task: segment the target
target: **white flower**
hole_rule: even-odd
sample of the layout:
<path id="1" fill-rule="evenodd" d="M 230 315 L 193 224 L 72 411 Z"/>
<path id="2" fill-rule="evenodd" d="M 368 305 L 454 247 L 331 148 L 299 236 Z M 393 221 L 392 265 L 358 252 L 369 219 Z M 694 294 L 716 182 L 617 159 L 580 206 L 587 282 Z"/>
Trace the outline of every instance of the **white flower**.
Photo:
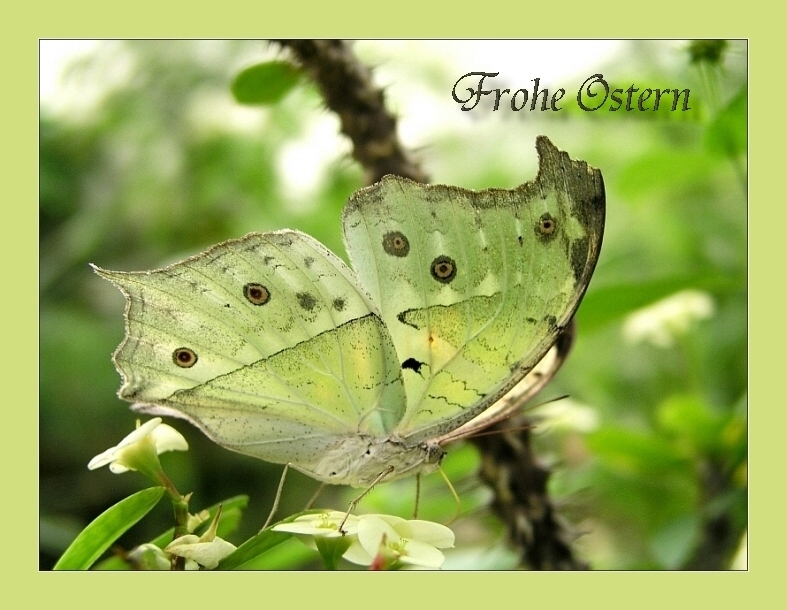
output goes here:
<path id="1" fill-rule="evenodd" d="M 417 520 L 408 520 L 388 515 L 363 515 L 358 518 L 357 529 L 358 541 L 350 546 L 343 556 L 350 562 L 363 565 L 372 565 L 378 557 L 382 557 L 384 563 L 388 566 L 395 562 L 407 565 L 436 569 L 443 565 L 445 558 L 439 548 L 450 548 L 454 546 L 455 538 L 453 532 L 449 528 L 432 522 Z"/>
<path id="2" fill-rule="evenodd" d="M 291 522 L 274 525 L 272 530 L 317 537 L 331 538 L 346 535 L 354 535 L 357 530 L 358 517 L 354 515 L 349 515 L 343 526 L 344 535 L 339 527 L 347 513 L 336 511 L 324 513 L 318 513 L 300 516 Z"/>
<path id="3" fill-rule="evenodd" d="M 208 569 L 213 569 L 218 565 L 219 561 L 236 550 L 235 546 L 219 537 L 216 537 L 209 541 L 205 541 L 193 534 L 189 534 L 178 538 L 168 545 L 164 550 L 165 552 L 192 560 Z"/>
<path id="4" fill-rule="evenodd" d="M 159 547 L 151 543 L 147 543 L 137 547 L 128 553 L 127 560 L 139 569 L 148 570 L 171 570 L 171 564 L 170 557 Z"/>
<path id="5" fill-rule="evenodd" d="M 165 548 L 165 552 L 191 560 L 209 569 L 215 568 L 221 560 L 236 550 L 235 546 L 216 535 L 221 509 L 216 514 L 208 530 L 200 538 L 193 534 L 184 535 L 176 539 Z"/>
<path id="6" fill-rule="evenodd" d="M 188 532 L 193 532 L 198 526 L 204 522 L 209 518 L 210 514 L 208 510 L 204 510 L 194 515 L 189 514 L 187 522 L 186 528 Z"/>
<path id="7" fill-rule="evenodd" d="M 157 455 L 169 451 L 178 450 L 183 451 L 188 449 L 188 445 L 184 437 L 172 427 L 162 423 L 161 418 L 154 418 L 140 426 L 138 421 L 136 430 L 124 438 L 117 446 L 113 447 L 94 457 L 88 464 L 88 468 L 92 470 L 108 464 L 112 472 L 117 474 L 126 472 L 130 470 L 139 470 L 138 466 L 140 459 L 145 460 L 146 454 Z"/>
<path id="8" fill-rule="evenodd" d="M 637 311 L 629 315 L 624 323 L 623 332 L 625 338 L 631 343 L 650 342 L 658 347 L 668 348 L 673 345 L 676 337 L 685 334 L 693 322 L 712 317 L 715 310 L 714 301 L 708 293 L 695 290 L 684 290 Z"/>

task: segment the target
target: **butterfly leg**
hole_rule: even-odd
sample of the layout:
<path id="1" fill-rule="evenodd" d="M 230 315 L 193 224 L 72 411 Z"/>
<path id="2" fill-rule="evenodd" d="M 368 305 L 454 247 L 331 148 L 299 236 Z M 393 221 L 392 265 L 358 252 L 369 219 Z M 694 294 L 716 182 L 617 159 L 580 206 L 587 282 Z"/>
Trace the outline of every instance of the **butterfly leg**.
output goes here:
<path id="1" fill-rule="evenodd" d="M 320 495 L 324 489 L 327 483 L 322 482 L 317 489 L 307 504 L 304 510 L 309 510 Z"/>
<path id="2" fill-rule="evenodd" d="M 266 529 L 269 525 L 273 517 L 277 511 L 283 488 L 284 482 L 290 465 L 288 462 L 284 467 L 282 474 L 277 490 L 273 505 L 264 525 L 261 531 Z"/>
<path id="3" fill-rule="evenodd" d="M 387 476 L 394 471 L 394 466 L 389 466 L 378 475 L 377 475 L 370 485 L 360 494 L 349 503 L 349 506 L 344 518 L 339 526 L 339 530 L 344 536 L 346 532 L 343 527 L 348 517 L 355 509 L 358 503 L 379 483 Z"/>
<path id="4" fill-rule="evenodd" d="M 442 477 L 444 481 L 448 487 L 456 503 L 456 512 L 454 516 L 450 519 L 448 523 L 452 523 L 459 517 L 461 510 L 461 501 L 455 489 L 451 483 L 447 476 L 442 469 L 443 468 L 438 468 L 438 471 Z"/>
<path id="5" fill-rule="evenodd" d="M 413 515 L 413 520 L 418 518 L 420 495 L 421 479 L 421 474 L 420 472 L 416 474 L 416 489 L 414 510 Z"/>

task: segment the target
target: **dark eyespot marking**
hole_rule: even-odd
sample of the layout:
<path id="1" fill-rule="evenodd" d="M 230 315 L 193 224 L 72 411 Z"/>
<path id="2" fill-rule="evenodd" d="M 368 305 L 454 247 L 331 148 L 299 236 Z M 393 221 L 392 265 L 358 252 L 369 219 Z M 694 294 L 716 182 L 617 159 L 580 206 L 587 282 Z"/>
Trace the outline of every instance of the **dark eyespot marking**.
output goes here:
<path id="1" fill-rule="evenodd" d="M 310 257 L 305 257 L 304 260 L 304 264 L 307 269 L 311 268 L 311 267 L 314 262 L 314 258 Z"/>
<path id="2" fill-rule="evenodd" d="M 523 244 L 523 236 L 519 235 L 521 236 L 518 236 L 518 241 L 520 246 L 524 245 Z"/>
<path id="3" fill-rule="evenodd" d="M 387 232 L 384 236 L 382 244 L 385 252 L 392 256 L 401 257 L 406 257 L 410 249 L 409 241 L 405 235 L 398 231 Z"/>
<path id="4" fill-rule="evenodd" d="M 186 347 L 182 347 L 175 350 L 172 355 L 173 360 L 176 365 L 182 368 L 190 368 L 198 361 L 198 357 L 194 351 Z"/>
<path id="5" fill-rule="evenodd" d="M 420 370 L 424 363 L 416 360 L 416 359 L 411 357 L 405 360 L 402 364 L 402 369 L 409 369 L 414 371 L 415 373 L 420 374 Z"/>
<path id="6" fill-rule="evenodd" d="M 332 304 L 333 308 L 337 311 L 343 311 L 346 305 L 346 303 L 345 299 L 341 298 L 335 298 L 332 302 Z"/>
<path id="7" fill-rule="evenodd" d="M 548 213 L 541 214 L 541 216 L 535 226 L 534 231 L 537 237 L 543 242 L 548 242 L 556 235 L 557 223 L 555 219 Z"/>
<path id="8" fill-rule="evenodd" d="M 449 283 L 456 277 L 456 265 L 454 260 L 447 256 L 441 255 L 434 260 L 431 265 L 431 274 L 434 279 L 442 283 Z"/>
<path id="9" fill-rule="evenodd" d="M 264 286 L 257 283 L 247 283 L 243 289 L 244 295 L 247 300 L 254 305 L 259 306 L 264 305 L 270 301 L 270 291 Z"/>
<path id="10" fill-rule="evenodd" d="M 224 305 L 226 308 L 230 308 L 232 306 L 228 303 Z"/>
<path id="11" fill-rule="evenodd" d="M 304 310 L 311 311 L 314 309 L 317 304 L 317 301 L 315 297 L 309 293 L 305 292 L 295 294 L 299 304 Z"/>

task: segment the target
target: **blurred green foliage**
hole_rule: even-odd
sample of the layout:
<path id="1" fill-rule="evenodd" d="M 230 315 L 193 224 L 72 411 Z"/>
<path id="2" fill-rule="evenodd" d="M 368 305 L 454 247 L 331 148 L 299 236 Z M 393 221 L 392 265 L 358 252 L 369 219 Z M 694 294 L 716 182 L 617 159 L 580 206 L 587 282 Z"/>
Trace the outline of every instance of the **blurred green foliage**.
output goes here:
<path id="1" fill-rule="evenodd" d="M 746 526 L 747 356 L 747 103 L 745 42 L 676 43 L 635 41 L 600 69 L 614 85 L 691 88 L 691 111 L 684 113 L 583 113 L 568 103 L 563 113 L 461 112 L 450 98 L 450 86 L 461 73 L 433 55 L 400 53 L 396 44 L 357 43 L 357 52 L 387 79 L 390 106 L 405 121 L 420 110 L 407 99 L 427 100 L 465 123 L 430 131 L 419 155 L 434 181 L 472 188 L 511 187 L 535 176 L 534 136 L 545 132 L 559 148 L 602 169 L 607 189 L 607 227 L 599 266 L 578 315 L 579 340 L 571 357 L 542 399 L 568 393 L 571 398 L 536 409 L 538 453 L 553 466 L 552 492 L 579 533 L 577 548 L 594 568 L 669 569 L 727 567 Z M 316 146 L 309 133 L 327 115 L 315 88 L 271 56 L 267 43 L 246 41 L 134 41 L 103 44 L 100 51 L 72 66 L 66 78 L 73 87 L 88 87 L 124 65 L 127 78 L 109 88 L 101 103 L 85 112 L 52 114 L 42 107 L 40 126 L 40 476 L 41 568 L 49 569 L 81 528 L 110 505 L 146 485 L 139 475 L 87 471 L 87 461 L 132 431 L 134 416 L 115 395 L 120 382 L 109 357 L 123 336 L 123 296 L 89 271 L 88 262 L 123 270 L 156 268 L 252 230 L 301 229 L 343 256 L 339 218 L 346 198 L 362 184 L 362 170 L 350 160 L 335 117 L 335 131 L 318 141 L 335 138 L 337 151 L 303 188 L 294 189 L 286 173 L 301 164 L 298 152 Z M 173 422 L 189 438 L 190 452 L 164 455 L 163 465 L 180 490 L 194 492 L 193 511 L 240 493 L 251 498 L 232 540 L 238 544 L 260 529 L 272 502 L 281 468 L 220 449 L 185 423 Z M 509 568 L 516 560 L 505 549 L 503 529 L 485 507 L 490 494 L 472 476 L 479 460 L 471 446 L 451 447 L 444 467 L 462 499 L 461 516 L 454 524 L 458 546 L 446 568 Z M 710 298 L 712 312 L 697 318 L 665 345 L 624 331 L 635 311 L 690 288 Z M 416 483 L 407 480 L 379 486 L 360 505 L 362 511 L 409 515 Z M 457 509 L 450 492 L 436 474 L 422 481 L 421 517 L 446 522 Z M 319 565 L 316 556 L 292 539 L 255 565 L 287 569 Z M 127 548 L 152 539 L 171 526 L 171 513 L 160 505 L 119 541 Z M 301 511 L 318 484 L 294 472 L 286 483 L 279 517 Z M 326 490 L 317 505 L 341 509 L 353 490 Z M 253 93 L 262 69 L 267 88 L 263 99 Z M 263 103 L 267 105 L 242 108 L 232 96 Z"/>
<path id="2" fill-rule="evenodd" d="M 270 61 L 254 65 L 241 71 L 233 82 L 231 88 L 234 97 L 240 104 L 257 105 L 270 105 L 278 102 L 296 86 L 301 77 L 300 71 L 290 63 L 283 61 Z"/>

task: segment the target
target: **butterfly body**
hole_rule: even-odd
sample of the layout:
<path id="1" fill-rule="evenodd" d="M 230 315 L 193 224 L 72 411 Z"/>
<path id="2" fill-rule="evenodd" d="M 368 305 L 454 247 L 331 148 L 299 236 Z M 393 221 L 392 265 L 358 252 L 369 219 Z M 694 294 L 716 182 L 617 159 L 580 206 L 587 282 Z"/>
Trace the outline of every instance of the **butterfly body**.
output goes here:
<path id="1" fill-rule="evenodd" d="M 585 291 L 598 258 L 604 222 L 604 190 L 600 173 L 582 161 L 572 161 L 542 136 L 537 141 L 541 167 L 537 179 L 512 190 L 471 191 L 447 186 L 424 186 L 392 175 L 352 196 L 343 213 L 344 235 L 352 269 L 313 238 L 296 231 L 253 233 L 166 268 L 147 272 L 96 271 L 119 287 L 127 298 L 126 337 L 113 358 L 124 380 L 119 394 L 142 413 L 178 416 L 191 421 L 222 446 L 272 462 L 290 464 L 322 482 L 367 486 L 385 471 L 387 480 L 436 469 L 444 453 L 441 444 L 482 417 L 496 401 L 538 373 L 539 384 L 553 374 L 562 359 L 537 367 L 569 323 Z"/>
<path id="2" fill-rule="evenodd" d="M 386 469 L 390 469 L 390 473 L 384 478 L 389 481 L 419 473 L 427 474 L 437 469 L 445 453 L 441 446 L 434 442 L 422 442 L 413 444 L 395 437 L 382 439 L 360 435 L 343 439 L 318 462 L 313 471 L 299 467 L 314 478 L 328 483 L 350 485 L 356 487 L 368 487 Z"/>

